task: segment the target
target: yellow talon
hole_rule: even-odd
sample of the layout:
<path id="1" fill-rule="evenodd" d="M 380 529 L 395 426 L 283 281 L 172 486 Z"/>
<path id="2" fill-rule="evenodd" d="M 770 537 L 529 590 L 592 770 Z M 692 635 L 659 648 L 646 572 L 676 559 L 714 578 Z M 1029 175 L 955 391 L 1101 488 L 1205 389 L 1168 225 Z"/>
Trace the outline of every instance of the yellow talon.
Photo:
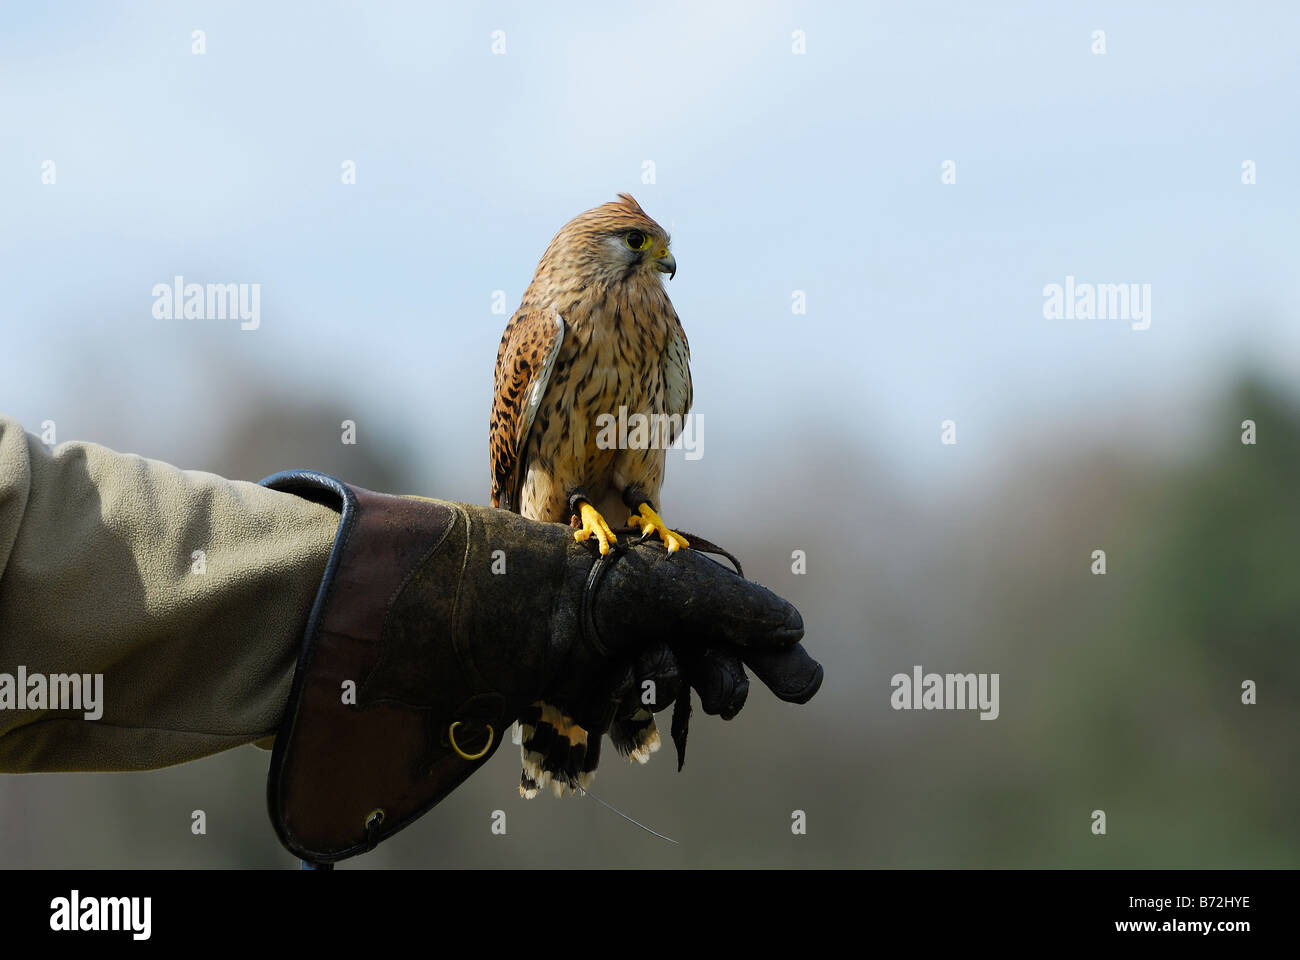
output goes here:
<path id="1" fill-rule="evenodd" d="M 616 542 L 616 535 L 598 511 L 590 503 L 582 502 L 579 507 L 582 524 L 581 528 L 574 534 L 575 540 L 582 542 L 590 538 L 593 534 L 598 538 L 600 555 L 607 555 L 610 549 L 610 543 Z"/>
<path id="2" fill-rule="evenodd" d="M 690 546 L 689 541 L 680 535 L 670 530 L 655 511 L 646 502 L 639 505 L 639 515 L 634 515 L 629 518 L 628 525 L 632 527 L 642 527 L 645 535 L 658 534 L 670 553 Z"/>

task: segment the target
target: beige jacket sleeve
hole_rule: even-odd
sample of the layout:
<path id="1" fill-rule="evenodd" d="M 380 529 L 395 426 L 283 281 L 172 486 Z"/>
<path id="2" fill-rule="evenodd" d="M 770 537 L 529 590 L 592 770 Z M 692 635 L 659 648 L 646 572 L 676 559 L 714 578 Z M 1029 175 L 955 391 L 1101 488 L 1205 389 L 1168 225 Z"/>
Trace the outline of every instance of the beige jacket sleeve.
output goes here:
<path id="1" fill-rule="evenodd" d="M 176 764 L 257 740 L 274 733 L 286 702 L 303 629 L 325 567 L 338 522 L 337 512 L 296 496 L 74 441 L 51 449 L 0 415 L 0 772 L 137 770 Z"/>

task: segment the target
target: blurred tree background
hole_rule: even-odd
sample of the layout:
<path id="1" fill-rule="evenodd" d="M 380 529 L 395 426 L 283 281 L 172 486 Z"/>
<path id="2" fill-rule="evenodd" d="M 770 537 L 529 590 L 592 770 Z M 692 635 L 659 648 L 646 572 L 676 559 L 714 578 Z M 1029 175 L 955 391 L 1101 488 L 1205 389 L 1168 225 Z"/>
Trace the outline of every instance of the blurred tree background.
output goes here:
<path id="1" fill-rule="evenodd" d="M 669 746 L 642 769 L 606 758 L 595 793 L 680 843 L 659 841 L 585 798 L 517 797 L 517 749 L 508 743 L 485 769 L 414 827 L 351 866 L 1294 867 L 1300 860 L 1300 830 L 1295 823 L 1298 664 L 1300 501 L 1300 415 L 1289 395 L 1247 375 L 1211 408 L 1203 443 L 1171 456 L 1129 442 L 1084 446 L 1033 439 L 994 476 L 921 500 L 823 433 L 799 431 L 784 444 L 779 471 L 733 497 L 701 493 L 674 514 L 738 552 L 753 577 L 794 600 L 805 614 L 808 647 L 828 668 L 824 689 L 806 708 L 782 705 L 756 685 L 744 712 L 730 724 L 696 713 L 689 763 L 678 775 Z M 289 867 L 293 859 L 277 845 L 265 813 L 266 752 L 247 747 L 185 766 L 151 773 L 6 777 L 0 785 L 0 862 L 7 866 Z M 149 455 L 249 480 L 290 466 L 315 466 L 375 489 L 448 495 L 380 414 L 362 417 L 364 443 L 340 445 L 339 424 L 356 406 L 344 399 L 261 389 L 242 393 L 218 437 L 148 435 Z M 938 672 L 999 672 L 1000 716 L 890 709 L 890 677 L 915 665 Z M 834 511 L 803 514 L 787 510 L 791 490 L 816 490 Z M 190 812 L 207 811 L 208 835 L 189 834 Z M 1240 423 L 1248 417 L 1257 423 L 1258 444 L 1242 445 Z M 791 549 L 807 552 L 808 574 L 791 573 Z M 1107 836 L 1092 836 L 1091 812 L 1106 811 Z M 1258 705 L 1240 702 L 1245 679 L 1259 684 Z M 1108 553 L 1105 577 L 1090 572 L 1094 549 Z M 807 836 L 790 833 L 794 810 L 807 814 Z M 508 815 L 505 837 L 488 829 L 498 808 Z"/>

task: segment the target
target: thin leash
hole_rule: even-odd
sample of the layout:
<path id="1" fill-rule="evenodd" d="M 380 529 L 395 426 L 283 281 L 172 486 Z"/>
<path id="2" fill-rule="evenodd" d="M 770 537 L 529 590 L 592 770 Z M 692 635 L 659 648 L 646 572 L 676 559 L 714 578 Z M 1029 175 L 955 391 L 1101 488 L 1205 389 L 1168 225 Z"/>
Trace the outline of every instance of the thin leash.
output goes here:
<path id="1" fill-rule="evenodd" d="M 601 805 L 638 827 L 656 837 L 674 844 L 679 845 L 677 841 L 652 829 L 636 820 L 594 794 L 589 789 L 578 788 L 580 793 L 591 798 Z"/>

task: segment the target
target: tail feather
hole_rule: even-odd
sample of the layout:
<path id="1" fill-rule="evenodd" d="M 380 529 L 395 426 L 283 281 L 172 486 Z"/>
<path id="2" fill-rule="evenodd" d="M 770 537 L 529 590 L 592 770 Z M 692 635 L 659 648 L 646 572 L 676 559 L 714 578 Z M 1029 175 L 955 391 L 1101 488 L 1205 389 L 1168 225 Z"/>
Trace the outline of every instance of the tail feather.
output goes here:
<path id="1" fill-rule="evenodd" d="M 578 774 L 578 784 L 581 789 L 588 789 L 594 781 L 595 775 L 599 760 L 602 737 L 589 735 L 584 758 Z"/>
<path id="2" fill-rule="evenodd" d="M 539 702 L 533 705 L 520 717 L 522 769 L 520 795 L 530 799 L 549 785 L 557 797 L 589 784 L 594 774 L 597 750 L 590 752 L 589 739 L 586 732 L 561 710 L 551 705 Z"/>
<path id="3" fill-rule="evenodd" d="M 630 760 L 642 764 L 648 762 L 650 755 L 661 748 L 661 740 L 652 714 L 645 710 L 639 710 L 628 719 L 616 720 L 610 727 L 610 739 L 619 754 L 626 757 Z"/>
<path id="4" fill-rule="evenodd" d="M 520 795 L 530 799 L 549 786 L 556 797 L 592 786 L 600 757 L 601 737 L 592 737 L 559 708 L 539 702 L 527 709 L 519 720 L 522 766 Z M 631 717 L 614 722 L 608 734 L 616 750 L 631 761 L 643 764 L 661 747 L 661 739 L 650 711 L 640 710 Z"/>

